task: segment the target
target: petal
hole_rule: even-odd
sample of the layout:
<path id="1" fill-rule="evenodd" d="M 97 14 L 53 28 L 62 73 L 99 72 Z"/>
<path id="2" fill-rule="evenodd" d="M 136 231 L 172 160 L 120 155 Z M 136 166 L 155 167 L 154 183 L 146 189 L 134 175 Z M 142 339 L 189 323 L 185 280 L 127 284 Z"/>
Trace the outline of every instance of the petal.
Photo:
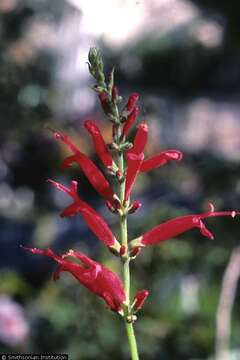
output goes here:
<path id="1" fill-rule="evenodd" d="M 96 262 L 83 253 L 78 251 L 75 251 L 71 249 L 68 252 L 63 255 L 63 259 L 64 258 L 68 256 L 74 257 L 79 260 L 87 267 L 91 268 L 96 267 L 97 263 L 98 262 Z"/>
<path id="2" fill-rule="evenodd" d="M 78 212 L 79 214 L 79 204 L 75 203 L 74 203 L 70 205 L 61 212 L 60 215 L 62 218 L 67 217 L 75 216 Z"/>
<path id="3" fill-rule="evenodd" d="M 54 278 L 56 281 L 59 277 L 60 272 L 65 271 L 67 271 L 71 273 L 80 281 L 82 273 L 86 270 L 81 266 L 79 264 L 73 263 L 69 261 L 64 259 L 65 258 L 56 254 L 50 249 L 43 250 L 36 248 L 31 248 L 22 246 L 22 248 L 35 254 L 43 255 L 51 258 L 57 262 L 60 266 L 55 272 L 54 274 Z"/>
<path id="4" fill-rule="evenodd" d="M 71 191 L 65 186 L 51 179 L 46 180 L 49 182 L 55 187 L 59 190 L 66 193 L 67 194 L 71 195 Z"/>
<path id="5" fill-rule="evenodd" d="M 162 152 L 159 154 L 148 159 L 144 160 L 144 162 L 142 163 L 140 171 L 142 172 L 149 171 L 153 169 L 157 168 L 163 165 L 164 165 L 170 161 L 174 160 L 179 161 L 181 160 L 183 155 L 182 154 L 180 151 L 176 150 L 167 150 L 163 152 Z"/>
<path id="6" fill-rule="evenodd" d="M 205 225 L 202 221 L 201 219 L 199 222 L 199 225 L 201 226 L 199 226 L 201 234 L 206 237 L 210 239 L 214 239 L 214 235 L 207 229 Z"/>
<path id="7" fill-rule="evenodd" d="M 53 273 L 53 280 L 55 281 L 59 280 L 60 276 L 60 273 L 64 271 L 66 271 L 64 267 L 65 266 L 58 266 L 57 268 Z"/>

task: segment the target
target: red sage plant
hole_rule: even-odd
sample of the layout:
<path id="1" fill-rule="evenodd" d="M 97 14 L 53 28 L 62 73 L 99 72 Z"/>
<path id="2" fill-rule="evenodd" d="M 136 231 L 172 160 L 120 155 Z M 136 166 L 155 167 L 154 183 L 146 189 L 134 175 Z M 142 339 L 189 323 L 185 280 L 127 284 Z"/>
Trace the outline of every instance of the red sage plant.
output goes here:
<path id="1" fill-rule="evenodd" d="M 70 154 L 61 165 L 64 170 L 76 162 L 94 188 L 105 201 L 107 208 L 119 217 L 120 229 L 120 238 L 116 238 L 106 222 L 99 213 L 79 197 L 77 189 L 77 181 L 72 181 L 69 188 L 53 180 L 48 180 L 55 188 L 65 193 L 72 199 L 72 203 L 60 213 L 60 217 L 69 217 L 78 214 L 82 216 L 90 229 L 103 244 L 123 262 L 122 279 L 109 269 L 78 251 L 70 250 L 59 256 L 50 249 L 24 248 L 34 254 L 40 254 L 50 257 L 58 263 L 58 267 L 53 276 L 56 281 L 62 271 L 70 272 L 78 281 L 93 293 L 104 299 L 108 307 L 123 318 L 126 328 L 132 360 L 139 359 L 137 345 L 133 325 L 137 319 L 136 314 L 142 307 L 146 298 L 149 294 L 148 290 L 140 290 L 133 298 L 130 289 L 130 262 L 134 260 L 143 248 L 149 245 L 155 245 L 172 238 L 194 228 L 198 228 L 203 236 L 213 239 L 213 234 L 205 227 L 204 218 L 219 216 L 229 216 L 234 217 L 237 213 L 233 211 L 224 211 L 216 212 L 212 204 L 209 204 L 209 210 L 205 213 L 181 216 L 158 225 L 135 239 L 128 241 L 127 221 L 128 215 L 136 212 L 142 206 L 139 201 L 131 201 L 131 194 L 138 175 L 158 168 L 172 161 L 180 161 L 183 156 L 180 150 L 169 149 L 149 158 L 144 159 L 144 150 L 147 143 L 148 133 L 148 124 L 143 120 L 137 127 L 133 142 L 128 140 L 129 133 L 136 123 L 139 108 L 137 104 L 139 93 L 133 93 L 129 98 L 125 106 L 120 111 L 119 104 L 122 100 L 118 93 L 118 89 L 114 83 L 114 69 L 108 79 L 105 78 L 101 54 L 97 48 L 90 48 L 88 59 L 89 70 L 96 81 L 94 88 L 97 93 L 104 112 L 112 124 L 112 144 L 106 144 L 100 130 L 95 122 L 90 120 L 85 121 L 85 127 L 93 142 L 98 158 L 106 168 L 107 173 L 115 179 L 115 185 L 114 190 L 103 173 L 72 141 L 67 135 L 51 129 L 56 140 L 62 142 L 68 149 Z M 79 260 L 78 264 L 73 258 Z"/>

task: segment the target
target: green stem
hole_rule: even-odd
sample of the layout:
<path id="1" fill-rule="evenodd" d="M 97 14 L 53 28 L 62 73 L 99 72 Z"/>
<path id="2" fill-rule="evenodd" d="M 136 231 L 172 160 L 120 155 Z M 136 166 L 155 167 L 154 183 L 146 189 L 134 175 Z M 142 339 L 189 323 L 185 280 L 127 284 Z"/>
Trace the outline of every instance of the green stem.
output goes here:
<path id="1" fill-rule="evenodd" d="M 132 360 L 139 360 L 137 345 L 134 330 L 132 323 L 128 323 L 126 319 L 127 315 L 125 315 L 125 323 L 128 339 L 130 350 Z M 124 258 L 123 271 L 123 278 L 127 304 L 128 304 L 128 315 L 130 312 L 130 308 L 131 304 L 130 297 L 130 269 L 129 265 L 130 261 L 129 254 L 125 260 Z M 121 242 L 121 244 L 125 246 L 126 252 L 128 255 L 128 247 L 127 224 L 127 216 L 127 214 L 120 215 Z M 120 193 L 119 195 L 122 207 L 124 203 L 125 185 L 125 179 L 120 185 Z M 118 157 L 119 169 L 123 175 L 124 169 L 124 164 L 123 153 L 120 153 Z"/>
<path id="2" fill-rule="evenodd" d="M 125 321 L 125 324 L 128 338 L 131 354 L 131 359 L 134 360 L 139 360 L 138 351 L 135 335 L 133 325 L 132 323 L 127 323 L 127 321 Z"/>

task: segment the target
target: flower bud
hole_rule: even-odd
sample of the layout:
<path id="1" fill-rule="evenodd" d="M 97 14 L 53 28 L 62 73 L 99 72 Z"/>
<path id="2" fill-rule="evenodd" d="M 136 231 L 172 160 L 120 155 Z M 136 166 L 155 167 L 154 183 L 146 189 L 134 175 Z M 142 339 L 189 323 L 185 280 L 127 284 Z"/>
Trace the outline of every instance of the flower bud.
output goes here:
<path id="1" fill-rule="evenodd" d="M 134 201 L 132 205 L 130 207 L 128 211 L 129 214 L 132 214 L 136 212 L 141 208 L 142 204 L 140 201 Z"/>
<path id="2" fill-rule="evenodd" d="M 121 245 L 119 255 L 120 253 L 120 257 L 121 256 L 125 255 L 126 251 L 126 246 L 125 245 Z"/>
<path id="3" fill-rule="evenodd" d="M 114 162 L 106 144 L 100 131 L 96 123 L 92 121 L 88 120 L 83 124 L 91 136 L 95 146 L 96 152 L 98 156 L 102 162 L 106 167 L 110 168 L 114 167 Z"/>
<path id="4" fill-rule="evenodd" d="M 139 111 L 139 107 L 134 107 L 133 111 L 129 114 L 125 123 L 123 127 L 122 134 L 123 137 L 125 137 L 128 133 L 130 129 L 134 123 L 137 117 Z"/>
<path id="5" fill-rule="evenodd" d="M 114 85 L 112 89 L 112 100 L 115 104 L 116 103 L 118 102 L 119 95 L 118 97 L 118 90 L 117 86 Z"/>
<path id="6" fill-rule="evenodd" d="M 139 94 L 137 93 L 132 93 L 129 98 L 126 106 L 127 111 L 130 113 L 133 109 L 139 97 Z"/>
<path id="7" fill-rule="evenodd" d="M 149 294 L 150 293 L 146 290 L 142 290 L 140 291 L 135 295 L 133 305 L 134 312 L 135 312 L 139 311 L 142 307 L 146 299 Z"/>
<path id="8" fill-rule="evenodd" d="M 110 212 L 114 213 L 114 214 L 118 213 L 117 209 L 113 206 L 113 202 L 112 204 L 111 202 L 107 200 L 105 203 Z"/>
<path id="9" fill-rule="evenodd" d="M 109 101 L 109 96 L 107 92 L 104 91 L 100 93 L 99 92 L 98 96 L 101 103 L 103 109 L 106 115 L 110 114 L 111 113 L 111 109 Z"/>
<path id="10" fill-rule="evenodd" d="M 140 251 L 141 253 L 142 247 L 143 246 L 133 246 L 130 250 L 130 258 L 132 259 L 136 258 L 137 255 L 139 255 Z"/>

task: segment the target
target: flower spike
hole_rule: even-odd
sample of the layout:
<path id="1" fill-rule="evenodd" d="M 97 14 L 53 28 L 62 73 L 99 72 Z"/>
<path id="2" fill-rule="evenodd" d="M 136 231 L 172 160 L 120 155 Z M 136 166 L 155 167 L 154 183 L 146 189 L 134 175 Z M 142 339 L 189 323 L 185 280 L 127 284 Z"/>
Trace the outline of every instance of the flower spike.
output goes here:
<path id="1" fill-rule="evenodd" d="M 95 146 L 96 152 L 98 156 L 104 165 L 110 169 L 112 169 L 114 164 L 116 169 L 116 166 L 113 161 L 112 157 L 105 142 L 99 129 L 96 123 L 92 121 L 88 120 L 83 124 L 91 136 Z"/>
<path id="2" fill-rule="evenodd" d="M 132 248 L 156 244 L 160 243 L 183 233 L 194 228 L 199 228 L 202 235 L 212 239 L 215 237 L 206 227 L 202 220 L 209 217 L 225 216 L 229 216 L 234 217 L 240 214 L 240 212 L 230 211 L 223 211 L 215 212 L 213 204 L 209 204 L 209 211 L 201 214 L 189 215 L 178 217 L 174 219 L 170 220 L 155 227 L 137 239 L 133 240 L 131 244 Z"/>
<path id="3" fill-rule="evenodd" d="M 82 200 L 79 197 L 77 193 L 77 181 L 72 181 L 70 188 L 68 188 L 59 183 L 49 179 L 48 181 L 55 187 L 59 190 L 64 192 L 70 196 L 71 196 L 74 202 L 62 211 L 60 215 L 62 217 L 68 217 L 76 215 L 78 212 L 83 217 L 88 226 L 91 230 L 97 237 L 103 243 L 112 250 L 119 252 L 120 246 L 118 242 L 109 227 L 105 221 L 92 207 Z"/>
<path id="4" fill-rule="evenodd" d="M 73 162 L 77 163 L 96 191 L 104 198 L 109 201 L 113 201 L 114 194 L 111 188 L 109 183 L 106 179 L 103 174 L 93 162 L 86 155 L 81 152 L 78 148 L 71 140 L 68 136 L 59 132 L 53 131 L 55 130 L 49 129 L 53 132 L 56 139 L 61 141 L 75 154 L 66 158 L 62 165 L 63 169 L 71 166 Z"/>
<path id="5" fill-rule="evenodd" d="M 43 250 L 35 248 L 23 247 L 24 249 L 33 253 L 43 255 L 51 258 L 56 261 L 59 265 L 58 269 L 53 273 L 54 280 L 60 279 L 59 278 L 60 273 L 64 271 L 69 272 L 84 286 L 93 293 L 104 299 L 110 309 L 123 315 L 123 304 L 126 298 L 122 282 L 116 274 L 109 269 L 80 252 L 70 250 L 65 254 L 61 256 L 54 253 L 51 249 Z M 67 257 L 72 257 L 81 261 L 82 264 L 77 263 L 65 258 Z"/>
<path id="6" fill-rule="evenodd" d="M 170 161 L 176 160 L 174 161 L 179 161 L 181 160 L 183 156 L 182 152 L 174 149 L 170 149 L 162 152 L 161 153 L 143 161 L 143 162 L 140 169 L 141 172 L 146 172 L 164 165 Z"/>

